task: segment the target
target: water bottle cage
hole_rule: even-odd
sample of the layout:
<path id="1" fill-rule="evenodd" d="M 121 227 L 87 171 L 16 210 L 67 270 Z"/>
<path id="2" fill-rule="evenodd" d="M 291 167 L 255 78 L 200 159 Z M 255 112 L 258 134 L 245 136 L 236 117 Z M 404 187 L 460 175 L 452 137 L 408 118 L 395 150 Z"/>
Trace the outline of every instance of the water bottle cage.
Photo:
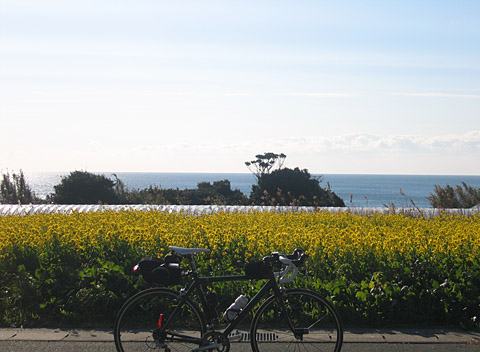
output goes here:
<path id="1" fill-rule="evenodd" d="M 226 321 L 231 322 L 235 320 L 238 316 L 242 309 L 227 309 L 227 310 L 224 315 L 224 317 Z M 233 312 L 233 318 L 230 318 L 230 314 L 231 316 Z"/>

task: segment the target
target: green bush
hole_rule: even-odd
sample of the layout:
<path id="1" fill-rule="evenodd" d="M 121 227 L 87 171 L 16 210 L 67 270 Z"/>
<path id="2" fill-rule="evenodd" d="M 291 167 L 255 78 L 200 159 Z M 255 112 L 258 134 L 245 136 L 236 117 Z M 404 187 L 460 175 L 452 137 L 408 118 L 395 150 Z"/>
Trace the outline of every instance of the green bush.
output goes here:
<path id="1" fill-rule="evenodd" d="M 124 192 L 123 199 L 125 204 L 162 204 L 185 205 L 248 205 L 248 198 L 240 191 L 231 189 L 231 185 L 229 180 L 222 180 L 211 183 L 207 182 L 199 182 L 196 189 L 163 189 L 154 185 L 141 190 L 131 190 Z"/>
<path id="2" fill-rule="evenodd" d="M 329 189 L 324 189 L 320 186 L 319 179 L 311 177 L 310 173 L 306 170 L 283 168 L 272 172 L 259 175 L 257 184 L 252 186 L 252 191 L 250 198 L 252 204 L 261 205 L 273 205 L 286 206 L 290 205 L 307 206 L 324 206 L 345 207 L 344 201 Z"/>

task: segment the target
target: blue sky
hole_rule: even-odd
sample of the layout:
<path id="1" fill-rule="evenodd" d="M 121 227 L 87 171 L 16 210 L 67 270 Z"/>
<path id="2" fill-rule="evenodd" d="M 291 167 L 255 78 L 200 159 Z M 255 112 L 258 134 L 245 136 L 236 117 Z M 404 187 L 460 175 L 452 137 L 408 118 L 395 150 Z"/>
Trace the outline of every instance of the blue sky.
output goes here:
<path id="1" fill-rule="evenodd" d="M 286 166 L 306 168 L 313 173 L 450 174 L 480 175 L 480 7 L 480 1 L 161 1 L 20 1 L 0 1 L 0 115 L 2 130 L 0 142 L 0 170 L 49 171 L 68 171 L 249 172 L 243 163 L 257 154 L 270 151 L 287 154 Z"/>

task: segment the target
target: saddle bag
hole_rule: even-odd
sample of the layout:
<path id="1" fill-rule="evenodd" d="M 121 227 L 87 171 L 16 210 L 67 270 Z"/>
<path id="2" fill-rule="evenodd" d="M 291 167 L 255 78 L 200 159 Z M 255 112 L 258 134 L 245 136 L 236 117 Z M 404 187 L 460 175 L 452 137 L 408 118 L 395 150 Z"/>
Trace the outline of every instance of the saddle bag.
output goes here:
<path id="1" fill-rule="evenodd" d="M 179 261 L 177 262 L 170 257 L 166 260 L 154 257 L 146 257 L 141 259 L 137 265 L 133 268 L 135 274 L 142 275 L 145 280 L 151 284 L 155 285 L 164 286 L 183 284 L 183 268 L 180 266 Z"/>

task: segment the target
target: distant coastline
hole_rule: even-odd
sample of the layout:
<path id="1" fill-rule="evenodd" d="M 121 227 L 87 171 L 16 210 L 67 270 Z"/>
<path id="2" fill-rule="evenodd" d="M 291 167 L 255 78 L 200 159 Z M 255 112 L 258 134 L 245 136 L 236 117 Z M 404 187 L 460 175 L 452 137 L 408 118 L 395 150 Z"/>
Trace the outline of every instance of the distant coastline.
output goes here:
<path id="1" fill-rule="evenodd" d="M 409 207 L 415 205 L 422 208 L 429 208 L 430 204 L 427 198 L 433 191 L 436 184 L 441 186 L 450 185 L 458 185 L 464 182 L 473 187 L 480 187 L 480 176 L 462 175 L 386 175 L 364 174 L 325 174 L 313 176 L 321 177 L 321 187 L 329 188 L 342 198 L 347 206 L 364 207 L 382 207 L 394 204 L 398 207 Z M 212 182 L 226 179 L 230 181 L 232 189 L 238 189 L 243 193 L 249 195 L 251 191 L 251 187 L 256 181 L 254 175 L 250 173 L 181 173 L 159 172 L 97 172 L 113 179 L 113 174 L 123 181 L 129 189 L 142 189 L 147 188 L 151 185 L 167 189 L 177 189 L 196 188 L 198 182 Z M 25 173 L 27 181 L 38 196 L 43 197 L 53 192 L 53 187 L 61 181 L 61 177 L 69 174 L 69 172 L 37 172 L 35 173 Z"/>

